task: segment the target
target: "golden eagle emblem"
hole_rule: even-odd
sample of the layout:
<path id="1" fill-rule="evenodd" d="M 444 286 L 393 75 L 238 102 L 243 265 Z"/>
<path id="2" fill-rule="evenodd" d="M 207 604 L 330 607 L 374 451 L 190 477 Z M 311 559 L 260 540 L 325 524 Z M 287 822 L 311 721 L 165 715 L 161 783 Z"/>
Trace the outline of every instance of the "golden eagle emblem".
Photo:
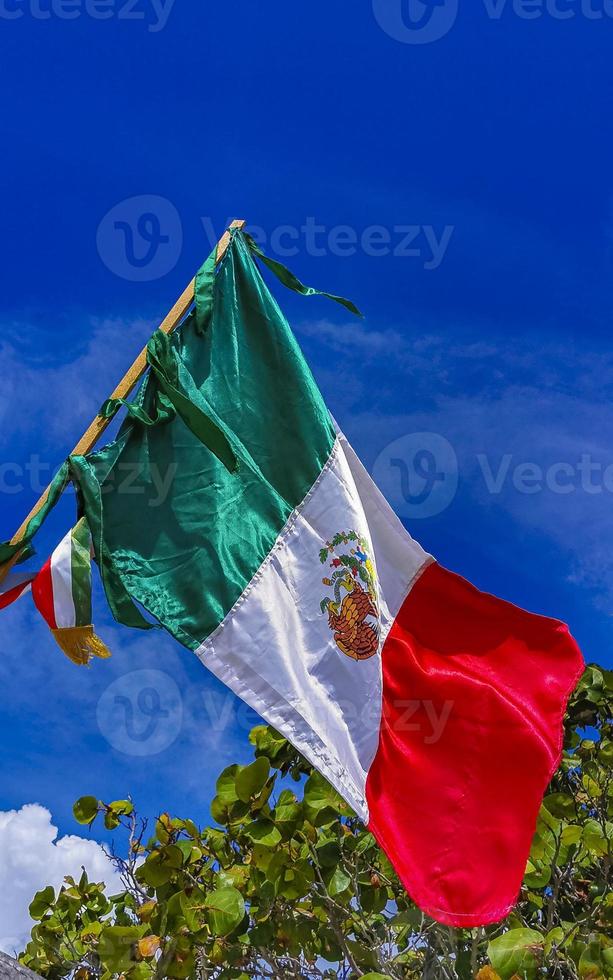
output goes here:
<path id="1" fill-rule="evenodd" d="M 319 551 L 321 565 L 328 564 L 333 571 L 321 580 L 323 584 L 332 589 L 332 597 L 326 596 L 321 600 L 320 607 L 323 613 L 327 612 L 329 626 L 339 649 L 346 655 L 356 660 L 365 660 L 374 656 L 379 650 L 379 613 L 376 572 L 369 554 L 369 545 L 365 539 L 352 530 L 338 533 Z M 338 553 L 343 548 L 345 553 Z"/>

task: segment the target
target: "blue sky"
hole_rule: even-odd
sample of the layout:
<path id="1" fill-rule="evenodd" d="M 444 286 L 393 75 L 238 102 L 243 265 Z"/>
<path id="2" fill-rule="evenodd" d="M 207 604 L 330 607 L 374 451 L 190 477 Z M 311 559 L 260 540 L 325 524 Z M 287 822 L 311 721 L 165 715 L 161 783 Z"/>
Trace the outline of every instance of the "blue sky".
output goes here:
<path id="1" fill-rule="evenodd" d="M 610 349 L 613 254 L 611 103 L 613 12 L 600 0 L 421 4 L 419 0 L 296 4 L 206 4 L 76 0 L 3 0 L 3 212 L 0 357 L 1 537 L 8 538 L 35 500 L 35 488 L 65 456 L 127 365 L 205 257 L 228 217 L 246 217 L 267 248 L 310 284 L 351 297 L 367 315 L 359 322 L 323 299 L 300 299 L 273 284 L 334 414 L 417 538 L 443 562 L 480 585 L 528 608 L 567 620 L 589 659 L 612 665 L 613 551 L 613 355 Z M 162 634 L 144 636 L 114 627 L 98 595 L 97 621 L 115 657 L 81 673 L 64 660 L 26 601 L 1 616 L 0 642 L 3 707 L 0 718 L 0 812 L 37 802 L 50 810 L 61 833 L 72 832 L 71 803 L 81 793 L 134 797 L 145 813 L 166 808 L 206 821 L 215 773 L 248 753 L 245 734 L 253 720 L 190 655 Z M 411 478 L 416 433 L 443 473 L 423 514 L 403 498 L 392 458 L 404 458 Z M 156 729 L 144 755 L 123 717 L 100 723 L 110 684 L 133 704 L 135 730 Z M 38 539 L 43 553 L 72 521 L 73 502 L 67 499 Z"/>

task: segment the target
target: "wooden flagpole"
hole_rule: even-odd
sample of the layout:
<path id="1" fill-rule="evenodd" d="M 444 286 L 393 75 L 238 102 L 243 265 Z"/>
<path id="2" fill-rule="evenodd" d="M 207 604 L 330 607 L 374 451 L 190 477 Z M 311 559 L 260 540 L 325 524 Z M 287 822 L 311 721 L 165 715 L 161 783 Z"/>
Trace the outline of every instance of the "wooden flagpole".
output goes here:
<path id="1" fill-rule="evenodd" d="M 195 276 L 170 310 L 158 328 L 165 334 L 172 333 L 184 317 L 193 301 L 195 292 Z M 110 398 L 127 398 L 147 369 L 147 348 L 145 347 L 138 356 L 114 390 Z M 96 416 L 74 448 L 71 455 L 84 455 L 91 452 L 111 420 Z M 17 544 L 21 541 L 29 523 L 43 507 L 48 497 L 49 487 L 43 493 L 11 540 L 10 544 Z M 218 263 L 223 259 L 231 240 L 233 229 L 244 228 L 246 221 L 241 219 L 233 221 L 218 243 L 216 259 Z M 18 559 L 20 551 L 11 560 L 0 567 L 0 585 Z"/>

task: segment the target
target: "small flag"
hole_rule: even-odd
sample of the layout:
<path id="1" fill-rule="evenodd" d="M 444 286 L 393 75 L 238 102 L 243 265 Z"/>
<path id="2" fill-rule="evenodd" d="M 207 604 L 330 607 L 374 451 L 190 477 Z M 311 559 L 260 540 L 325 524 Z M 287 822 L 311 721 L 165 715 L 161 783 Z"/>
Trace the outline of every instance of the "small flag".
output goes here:
<path id="1" fill-rule="evenodd" d="M 68 658 L 77 665 L 87 665 L 93 656 L 108 658 L 110 653 L 105 645 L 96 634 L 91 623 L 92 612 L 91 593 L 91 535 L 84 517 L 77 524 L 63 539 L 40 571 L 10 576 L 0 587 L 0 609 L 5 608 L 31 590 L 34 603 L 49 627 L 55 640 Z"/>
<path id="2" fill-rule="evenodd" d="M 91 578 L 91 536 L 86 519 L 82 518 L 63 539 L 32 582 L 32 594 L 35 605 L 47 623 L 56 642 L 68 658 L 77 665 L 87 665 L 93 656 L 104 658 L 110 657 L 109 650 L 96 634 L 92 625 Z"/>

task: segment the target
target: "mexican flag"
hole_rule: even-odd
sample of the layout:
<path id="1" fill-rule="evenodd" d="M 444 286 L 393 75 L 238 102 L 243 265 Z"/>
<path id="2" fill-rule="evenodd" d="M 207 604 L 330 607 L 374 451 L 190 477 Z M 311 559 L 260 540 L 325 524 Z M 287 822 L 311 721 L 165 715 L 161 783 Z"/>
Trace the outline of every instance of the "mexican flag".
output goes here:
<path id="1" fill-rule="evenodd" d="M 109 604 L 119 622 L 142 628 L 160 623 L 237 695 L 284 735 L 333 785 L 376 836 L 416 903 L 441 922 L 468 927 L 495 921 L 507 914 L 518 894 L 543 793 L 559 761 L 565 703 L 583 668 L 580 652 L 563 623 L 529 613 L 480 591 L 436 562 L 399 521 L 331 417 L 292 332 L 257 269 L 255 245 L 239 231 L 219 268 L 210 259 L 198 276 L 195 308 L 171 339 L 157 333 L 149 346 L 149 370 L 115 442 L 86 457 L 72 457 L 68 465 L 89 525 Z M 288 287 L 312 293 L 275 262 L 264 260 Z M 112 415 L 120 405 L 108 403 L 103 411 Z"/>

